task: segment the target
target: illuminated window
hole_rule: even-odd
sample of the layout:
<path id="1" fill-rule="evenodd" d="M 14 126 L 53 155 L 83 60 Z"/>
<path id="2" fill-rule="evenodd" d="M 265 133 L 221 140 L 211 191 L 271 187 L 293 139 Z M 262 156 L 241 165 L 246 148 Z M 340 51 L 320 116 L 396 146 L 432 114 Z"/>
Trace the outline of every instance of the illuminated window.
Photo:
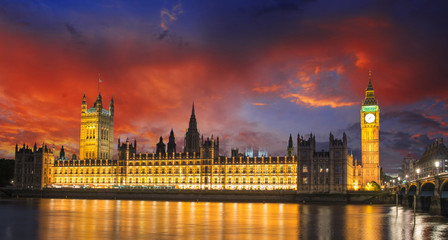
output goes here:
<path id="1" fill-rule="evenodd" d="M 303 173 L 307 173 L 308 172 L 308 168 L 307 165 L 303 165 L 302 173 L 303 171 Z"/>
<path id="2" fill-rule="evenodd" d="M 309 178 L 305 177 L 302 179 L 302 183 L 306 185 L 307 183 L 308 185 L 308 179 Z"/>

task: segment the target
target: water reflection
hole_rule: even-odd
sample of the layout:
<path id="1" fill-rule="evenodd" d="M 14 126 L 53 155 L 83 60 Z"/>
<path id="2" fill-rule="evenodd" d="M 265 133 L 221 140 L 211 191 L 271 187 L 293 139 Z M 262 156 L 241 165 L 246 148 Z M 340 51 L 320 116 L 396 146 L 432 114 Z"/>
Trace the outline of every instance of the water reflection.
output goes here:
<path id="1" fill-rule="evenodd" d="M 413 212 L 399 207 L 397 216 L 396 207 L 375 205 L 315 205 L 259 203 L 223 203 L 201 202 L 174 202 L 103 200 L 37 199 L 33 200 L 0 200 L 0 239 L 87 239 L 175 239 L 179 238 L 194 239 L 367 239 L 408 239 L 417 238 L 448 239 L 448 219 L 419 213 L 414 221 Z"/>

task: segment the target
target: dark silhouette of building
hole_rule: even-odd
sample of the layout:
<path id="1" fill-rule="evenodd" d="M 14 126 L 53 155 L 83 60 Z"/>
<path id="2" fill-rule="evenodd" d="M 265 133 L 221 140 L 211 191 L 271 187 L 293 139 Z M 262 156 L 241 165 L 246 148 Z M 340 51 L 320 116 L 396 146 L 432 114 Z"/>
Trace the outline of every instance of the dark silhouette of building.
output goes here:
<path id="1" fill-rule="evenodd" d="M 347 158 L 348 154 L 347 143 L 347 139 L 345 133 L 343 135 L 343 140 L 335 139 L 333 135 L 330 132 L 329 143 L 329 151 L 325 152 L 323 149 L 320 153 L 316 151 L 316 144 L 315 137 L 311 133 L 308 140 L 304 140 L 302 136 L 298 135 L 297 142 L 297 192 L 307 192 L 311 193 L 318 192 L 325 192 L 329 193 L 342 192 L 347 192 L 347 186 L 346 180 L 347 172 Z"/>
<path id="2" fill-rule="evenodd" d="M 65 156 L 65 151 L 63 146 L 62 145 L 60 152 L 59 159 L 63 160 L 66 159 Z"/>
<path id="3" fill-rule="evenodd" d="M 176 146 L 174 134 L 173 130 L 172 128 L 170 133 L 169 140 L 169 141 L 167 145 L 167 151 L 170 156 L 174 154 L 176 154 Z"/>
<path id="4" fill-rule="evenodd" d="M 289 142 L 288 140 L 287 156 L 290 157 L 294 156 L 294 148 L 293 143 L 292 136 L 290 133 Z"/>
<path id="5" fill-rule="evenodd" d="M 134 154 L 136 154 L 137 148 L 137 143 L 135 139 L 133 144 L 129 142 L 129 138 L 127 138 L 125 143 L 122 143 L 120 146 L 120 137 L 118 140 L 118 148 L 117 146 L 118 152 L 118 160 L 128 160 L 133 157 Z"/>
<path id="6" fill-rule="evenodd" d="M 42 144 L 41 148 L 37 149 L 37 145 L 35 144 L 33 150 L 24 144 L 22 148 L 18 149 L 18 145 L 16 143 L 15 156 L 15 163 L 14 186 L 21 188 L 40 188 L 50 183 L 50 179 L 48 177 L 50 174 L 50 168 L 54 163 L 54 144 L 52 148 L 48 148 L 47 145 Z"/>
<path id="7" fill-rule="evenodd" d="M 194 154 L 198 155 L 200 151 L 200 147 L 199 136 L 200 136 L 199 132 L 197 128 L 197 123 L 195 115 L 194 107 L 194 103 L 193 102 L 192 113 L 190 118 L 189 127 L 185 136 L 185 144 L 184 151 L 185 153 Z"/>
<path id="8" fill-rule="evenodd" d="M 203 159 L 214 159 L 218 157 L 219 157 L 219 138 L 218 136 L 215 142 L 214 138 L 212 134 L 211 140 L 210 138 L 208 138 L 204 141 L 202 137 L 201 140 L 201 152 L 200 157 Z"/>
<path id="9" fill-rule="evenodd" d="M 157 142 L 156 149 L 156 153 L 157 155 L 162 154 L 160 155 L 164 156 L 166 151 L 165 149 L 166 145 L 163 143 L 163 139 L 161 135 L 160 137 L 160 140 L 158 144 Z"/>

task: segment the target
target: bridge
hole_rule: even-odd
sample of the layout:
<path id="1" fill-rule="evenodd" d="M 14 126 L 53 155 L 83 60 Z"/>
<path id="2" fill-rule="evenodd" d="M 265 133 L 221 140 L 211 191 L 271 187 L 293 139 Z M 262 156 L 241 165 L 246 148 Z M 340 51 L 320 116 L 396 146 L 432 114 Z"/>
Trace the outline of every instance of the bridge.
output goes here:
<path id="1" fill-rule="evenodd" d="M 3 195 L 8 197 L 12 197 L 13 191 L 13 189 L 4 187 L 0 187 L 0 198 Z"/>
<path id="2" fill-rule="evenodd" d="M 399 204 L 410 207 L 410 208 L 414 208 L 414 197 L 416 201 L 416 209 L 431 213 L 448 217 L 448 173 L 440 173 L 440 174 L 418 178 L 405 183 L 400 184 L 396 187 L 397 195 L 398 193 Z"/>

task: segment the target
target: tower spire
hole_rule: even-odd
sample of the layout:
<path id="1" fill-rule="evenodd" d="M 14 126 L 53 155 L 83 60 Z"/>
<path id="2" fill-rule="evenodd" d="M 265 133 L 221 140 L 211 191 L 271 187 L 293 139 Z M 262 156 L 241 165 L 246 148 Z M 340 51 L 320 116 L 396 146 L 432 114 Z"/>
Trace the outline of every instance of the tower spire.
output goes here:
<path id="1" fill-rule="evenodd" d="M 368 86 L 366 90 L 367 91 L 373 91 L 374 90 L 372 84 L 371 80 L 372 72 L 370 68 L 369 71 L 369 81 Z"/>
<path id="2" fill-rule="evenodd" d="M 192 110 L 192 111 L 189 124 L 189 128 L 193 129 L 197 129 L 197 122 L 195 116 L 194 103 L 193 101 Z"/>
<path id="3" fill-rule="evenodd" d="M 369 81 L 368 85 L 366 89 L 366 93 L 365 98 L 362 105 L 364 106 L 369 105 L 377 105 L 377 102 L 375 98 L 373 85 L 372 84 L 371 75 L 372 71 L 370 69 L 369 72 Z"/>

